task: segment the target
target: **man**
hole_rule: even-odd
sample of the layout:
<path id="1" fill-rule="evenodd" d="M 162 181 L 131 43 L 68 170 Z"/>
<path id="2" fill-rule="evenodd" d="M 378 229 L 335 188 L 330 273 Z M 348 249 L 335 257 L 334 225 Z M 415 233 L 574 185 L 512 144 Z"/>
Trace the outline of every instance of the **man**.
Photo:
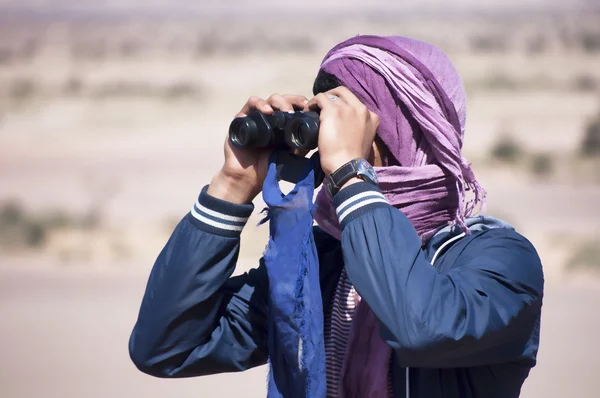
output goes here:
<path id="1" fill-rule="evenodd" d="M 483 202 L 484 193 L 461 154 L 465 120 L 465 96 L 461 82 L 449 60 L 436 47 L 406 38 L 359 36 L 337 45 L 325 58 L 313 89 L 315 98 L 274 95 L 265 100 L 252 96 L 237 116 L 255 109 L 268 114 L 274 110 L 320 109 L 319 152 L 327 186 L 318 194 L 314 235 L 319 259 L 321 288 L 325 317 L 326 389 L 328 397 L 516 397 L 537 358 L 543 289 L 541 261 L 532 245 L 506 223 L 487 217 L 469 217 L 476 202 Z M 245 370 L 266 363 L 268 358 L 266 333 L 269 282 L 264 262 L 246 274 L 232 278 L 239 250 L 240 233 L 253 208 L 250 202 L 259 194 L 267 172 L 268 151 L 235 149 L 226 139 L 224 166 L 200 195 L 191 212 L 179 224 L 155 263 L 129 345 L 132 360 L 141 371 L 159 377 L 186 377 Z M 465 200 L 465 191 L 473 191 L 475 204 Z"/>

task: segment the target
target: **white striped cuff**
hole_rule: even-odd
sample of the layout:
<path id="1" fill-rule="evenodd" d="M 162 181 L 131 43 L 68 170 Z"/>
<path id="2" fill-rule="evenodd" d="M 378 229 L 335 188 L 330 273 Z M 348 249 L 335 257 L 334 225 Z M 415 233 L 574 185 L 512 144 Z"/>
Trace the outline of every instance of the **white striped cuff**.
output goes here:
<path id="1" fill-rule="evenodd" d="M 378 187 L 373 184 L 365 182 L 361 182 L 349 186 L 341 190 L 334 198 L 334 204 L 339 221 L 342 227 L 350 221 L 358 216 L 375 208 L 390 206 Z"/>
<path id="2" fill-rule="evenodd" d="M 252 204 L 247 204 L 241 205 L 228 202 L 212 197 L 206 193 L 208 186 L 205 186 L 190 212 L 188 219 L 197 227 L 207 232 L 225 236 L 239 236 L 249 218 L 254 208 Z"/>

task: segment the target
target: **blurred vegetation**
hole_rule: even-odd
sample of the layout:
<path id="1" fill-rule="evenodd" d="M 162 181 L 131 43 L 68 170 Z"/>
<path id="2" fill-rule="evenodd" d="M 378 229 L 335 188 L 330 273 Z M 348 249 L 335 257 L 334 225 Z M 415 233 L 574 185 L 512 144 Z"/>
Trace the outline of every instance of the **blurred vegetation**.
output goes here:
<path id="1" fill-rule="evenodd" d="M 39 88 L 38 83 L 31 79 L 22 78 L 18 78 L 10 82 L 7 86 L 7 96 L 12 99 L 19 102 L 27 100 L 32 98 L 38 94 Z"/>
<path id="2" fill-rule="evenodd" d="M 16 201 L 9 201 L 4 203 L 0 204 L 0 248 L 5 251 L 24 249 L 34 249 L 41 248 L 46 242 L 49 232 L 54 229 L 64 228 L 74 224 L 74 220 L 62 212 L 55 212 L 47 213 L 41 216 L 35 216 L 28 214 L 22 206 Z"/>
<path id="3" fill-rule="evenodd" d="M 551 154 L 547 153 L 538 153 L 532 155 L 530 161 L 530 170 L 535 177 L 542 179 L 546 179 L 552 176 L 555 170 L 555 163 L 553 158 Z"/>
<path id="4" fill-rule="evenodd" d="M 262 30 L 255 30 L 252 34 L 240 35 L 233 35 L 226 29 L 219 26 L 208 30 L 196 28 L 199 32 L 190 31 L 187 37 L 175 37 L 169 43 L 154 42 L 138 37 L 122 36 L 111 42 L 105 38 L 74 38 L 70 46 L 70 57 L 77 60 L 101 61 L 109 57 L 131 58 L 153 51 L 157 46 L 161 49 L 173 53 L 186 53 L 198 57 L 210 57 L 218 55 L 235 56 L 253 53 L 276 53 L 280 54 L 293 53 L 312 53 L 316 51 L 318 39 L 306 34 L 281 36 L 273 36 Z"/>
<path id="5" fill-rule="evenodd" d="M 88 92 L 91 97 L 103 99 L 110 98 L 133 97 L 142 97 L 167 99 L 190 98 L 203 98 L 205 95 L 205 89 L 196 83 L 188 82 L 177 82 L 163 86 L 159 86 L 143 82 L 116 81 L 107 83 L 101 86 L 88 88 L 81 87 L 79 92 Z"/>
<path id="6" fill-rule="evenodd" d="M 510 133 L 505 132 L 500 134 L 498 139 L 492 147 L 490 155 L 492 159 L 498 162 L 506 164 L 513 164 L 523 159 L 524 152 L 520 145 Z"/>
<path id="7" fill-rule="evenodd" d="M 600 79 L 592 75 L 583 73 L 564 80 L 560 80 L 541 74 L 524 78 L 520 78 L 502 71 L 489 72 L 484 78 L 465 80 L 465 85 L 469 92 L 480 91 L 497 91 L 520 92 L 543 91 L 550 91 L 563 92 L 567 91 L 582 92 L 596 92 L 600 91 Z"/>
<path id="8" fill-rule="evenodd" d="M 571 270 L 580 269 L 588 269 L 600 272 L 600 240 L 591 240 L 579 244 L 572 256 L 568 259 L 567 268 Z"/>
<path id="9" fill-rule="evenodd" d="M 353 19 L 329 23 L 329 29 L 339 33 L 324 37 L 320 29 L 307 29 L 306 20 L 293 17 L 279 21 L 290 27 L 276 36 L 263 24 L 246 21 L 200 20 L 160 21 L 138 17 L 133 20 L 115 21 L 90 20 L 83 24 L 76 21 L 58 20 L 55 29 L 48 29 L 36 22 L 25 19 L 4 22 L 3 31 L 11 40 L 0 41 L 0 68 L 29 64 L 42 55 L 53 52 L 55 48 L 64 53 L 62 59 L 78 65 L 70 70 L 85 70 L 85 64 L 95 65 L 113 59 L 129 60 L 160 56 L 178 56 L 177 62 L 216 57 L 241 57 L 251 54 L 322 54 L 335 43 L 326 41 L 356 35 Z M 494 54 L 523 54 L 530 57 L 561 52 L 584 54 L 594 56 L 600 52 L 600 13 L 584 16 L 549 17 L 530 21 L 508 18 L 499 19 L 482 17 L 485 29 L 479 24 L 466 24 L 462 35 L 449 41 L 444 32 L 454 28 L 455 22 L 449 22 L 445 19 L 425 19 L 428 23 L 435 22 L 439 29 L 430 29 L 425 37 L 420 22 L 405 23 L 400 31 L 393 15 L 374 18 L 372 30 L 407 35 L 440 44 L 449 55 L 464 52 L 486 56 Z M 207 88 L 199 81 L 180 81 L 160 86 L 151 81 L 125 81 L 117 79 L 99 84 L 92 84 L 81 76 L 68 77 L 61 87 L 54 87 L 45 81 L 37 81 L 32 77 L 8 75 L 0 80 L 0 100 L 3 95 L 16 103 L 31 100 L 41 94 L 51 96 L 86 96 L 97 99 L 121 97 L 144 97 L 170 100 L 182 98 L 203 100 L 208 96 Z M 541 75 L 517 77 L 500 67 L 497 71 L 491 70 L 485 76 L 464 81 L 468 90 L 503 91 L 524 91 L 531 90 L 600 92 L 600 74 L 585 73 L 565 79 Z M 233 30 L 227 23 L 237 23 Z"/>
<path id="10" fill-rule="evenodd" d="M 600 53 L 600 32 L 596 31 L 589 31 L 585 30 L 580 32 L 578 36 L 578 41 L 583 51 L 587 53 Z"/>
<path id="11" fill-rule="evenodd" d="M 571 87 L 573 90 L 581 92 L 594 92 L 600 90 L 600 83 L 597 79 L 590 75 L 586 74 L 581 75 L 577 76 L 572 80 Z"/>
<path id="12" fill-rule="evenodd" d="M 4 86 L 0 86 L 0 98 L 3 97 L 14 103 L 21 103 L 45 96 L 54 97 L 70 97 L 85 96 L 95 99 L 104 99 L 134 97 L 155 98 L 161 100 L 186 99 L 204 100 L 207 96 L 207 88 L 198 82 L 186 81 L 177 81 L 161 85 L 150 82 L 141 82 L 117 80 L 94 85 L 86 82 L 78 76 L 71 76 L 64 81 L 61 86 L 57 87 L 46 85 L 32 78 L 24 77 L 16 78 L 10 81 Z"/>
<path id="13" fill-rule="evenodd" d="M 519 165 L 524 167 L 533 177 L 539 180 L 546 180 L 554 176 L 556 172 L 557 157 L 553 154 L 545 152 L 537 153 L 528 152 L 514 137 L 514 135 L 508 132 L 504 132 L 499 135 L 497 140 L 493 145 L 490 152 L 490 157 L 495 163 L 510 167 Z"/>
<path id="14" fill-rule="evenodd" d="M 506 53 L 510 48 L 509 37 L 501 32 L 493 33 L 487 32 L 472 35 L 469 39 L 470 49 L 476 53 Z"/>
<path id="15" fill-rule="evenodd" d="M 149 81 L 137 81 L 117 79 L 99 83 L 90 83 L 80 76 L 74 75 L 68 77 L 57 86 L 44 82 L 32 77 L 23 76 L 10 79 L 4 79 L 4 84 L 0 85 L 0 97 L 19 103 L 32 100 L 41 96 L 54 97 L 87 97 L 95 99 L 120 98 L 134 97 L 153 98 L 161 100 L 186 99 L 205 100 L 210 94 L 208 87 L 203 82 L 187 80 L 175 81 L 165 84 L 159 84 Z M 518 78 L 503 72 L 493 72 L 482 78 L 467 79 L 464 83 L 469 93 L 480 91 L 488 92 L 499 91 L 517 92 L 540 91 L 552 91 L 561 92 L 570 91 L 591 93 L 600 91 L 600 78 L 587 74 L 580 74 L 564 81 L 559 81 L 547 76 L 541 75 L 524 78 Z"/>
<path id="16" fill-rule="evenodd" d="M 584 136 L 581 144 L 580 151 L 581 154 L 586 157 L 600 157 L 600 115 L 598 115 L 589 122 L 585 128 Z"/>
<path id="17" fill-rule="evenodd" d="M 80 77 L 76 76 L 71 76 L 64 83 L 62 91 L 65 96 L 77 96 L 83 93 L 84 89 L 84 83 Z"/>
<path id="18" fill-rule="evenodd" d="M 311 37 L 307 35 L 284 37 L 273 37 L 262 31 L 243 37 L 228 38 L 226 33 L 214 30 L 206 34 L 199 34 L 195 48 L 195 55 L 198 57 L 208 57 L 218 55 L 240 55 L 254 53 L 276 53 L 280 54 L 293 53 L 314 53 L 317 48 L 315 40 Z"/>
<path id="19" fill-rule="evenodd" d="M 5 251 L 36 250 L 41 249 L 45 246 L 52 232 L 60 229 L 75 228 L 87 230 L 99 228 L 101 222 L 99 215 L 92 211 L 80 217 L 76 217 L 57 210 L 53 211 L 47 211 L 41 214 L 33 214 L 27 211 L 20 203 L 15 200 L 11 200 L 0 203 L 0 250 Z"/>
<path id="20" fill-rule="evenodd" d="M 4 21 L 3 35 L 12 39 L 0 42 L 0 66 L 31 61 L 41 54 L 52 42 L 53 36 L 59 36 L 64 40 L 66 56 L 74 60 L 98 62 L 112 56 L 128 59 L 158 52 L 169 54 L 186 54 L 192 57 L 230 56 L 257 53 L 298 54 L 321 53 L 335 43 L 324 40 L 321 21 L 306 16 L 286 15 L 277 17 L 277 23 L 286 25 L 285 33 L 273 34 L 270 24 L 254 23 L 245 20 L 210 18 L 183 18 L 177 21 L 152 19 L 139 16 L 120 20 L 86 20 L 84 24 L 77 20 L 58 20 L 54 29 L 49 29 L 38 21 L 25 18 Z M 502 54 L 518 52 L 531 56 L 566 50 L 594 55 L 600 53 L 600 32 L 597 22 L 600 17 L 596 11 L 586 15 L 574 14 L 538 16 L 532 20 L 516 17 L 479 16 L 477 24 L 464 24 L 465 34 L 452 41 L 447 40 L 446 32 L 455 30 L 456 20 L 445 16 L 415 16 L 412 21 L 404 21 L 399 30 L 397 14 L 341 18 L 337 21 L 327 20 L 327 30 L 339 32 L 335 40 L 365 32 L 356 32 L 356 23 L 372 23 L 371 31 L 387 34 L 401 34 L 420 38 L 426 41 L 446 44 L 444 50 L 451 52 L 460 50 L 480 54 Z M 423 20 L 436 28 L 423 33 Z M 473 16 L 467 16 L 465 21 L 473 21 Z"/>

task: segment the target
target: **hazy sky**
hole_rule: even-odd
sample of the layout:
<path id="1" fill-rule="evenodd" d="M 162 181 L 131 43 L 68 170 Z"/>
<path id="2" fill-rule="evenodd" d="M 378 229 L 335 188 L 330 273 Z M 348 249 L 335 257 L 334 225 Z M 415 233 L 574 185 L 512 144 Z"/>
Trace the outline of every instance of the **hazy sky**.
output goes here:
<path id="1" fill-rule="evenodd" d="M 514 12 L 526 10 L 537 11 L 580 10 L 586 8 L 600 9 L 600 0 L 429 0 L 305 0 L 298 2 L 279 0 L 197 0 L 193 2 L 186 0 L 0 0 L 0 8 L 5 14 L 9 11 L 59 14 L 66 13 L 171 13 L 212 14 L 237 13 L 241 14 L 252 13 L 270 13 L 280 11 L 311 13 L 336 12 L 343 11 L 356 12 L 367 11 L 371 13 L 397 11 L 423 11 L 427 12 L 444 11 L 462 12 L 477 11 L 497 12 L 502 11 Z"/>

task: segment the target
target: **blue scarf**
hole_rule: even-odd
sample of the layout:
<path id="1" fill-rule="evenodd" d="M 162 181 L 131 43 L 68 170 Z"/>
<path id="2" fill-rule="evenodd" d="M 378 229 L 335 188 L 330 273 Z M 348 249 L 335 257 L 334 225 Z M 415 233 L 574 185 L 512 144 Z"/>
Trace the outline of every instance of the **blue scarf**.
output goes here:
<path id="1" fill-rule="evenodd" d="M 269 281 L 268 332 L 268 343 L 270 368 L 268 390 L 268 398 L 320 398 L 326 395 L 326 380 L 325 357 L 323 334 L 323 309 L 319 278 L 319 263 L 312 230 L 314 209 L 313 200 L 315 170 L 319 170 L 318 156 L 312 157 L 301 178 L 292 191 L 285 196 L 281 191 L 277 180 L 276 159 L 276 151 L 271 157 L 267 176 L 263 186 L 263 197 L 268 207 L 268 214 L 264 221 L 269 220 L 270 238 L 264 257 Z"/>

